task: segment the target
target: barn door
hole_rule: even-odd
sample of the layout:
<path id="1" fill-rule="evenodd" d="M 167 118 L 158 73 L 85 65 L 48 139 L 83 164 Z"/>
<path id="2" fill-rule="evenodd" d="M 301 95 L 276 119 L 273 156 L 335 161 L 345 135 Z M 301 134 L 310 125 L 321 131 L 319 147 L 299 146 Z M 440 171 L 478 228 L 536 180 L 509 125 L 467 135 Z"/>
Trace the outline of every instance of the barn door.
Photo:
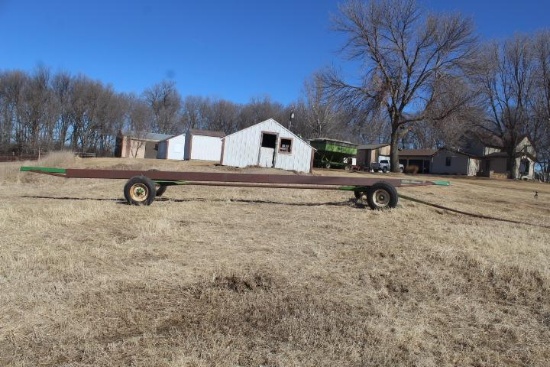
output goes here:
<path id="1" fill-rule="evenodd" d="M 261 142 L 260 149 L 259 153 L 258 166 L 271 168 L 275 166 L 276 150 L 277 138 L 277 134 L 263 132 Z"/>

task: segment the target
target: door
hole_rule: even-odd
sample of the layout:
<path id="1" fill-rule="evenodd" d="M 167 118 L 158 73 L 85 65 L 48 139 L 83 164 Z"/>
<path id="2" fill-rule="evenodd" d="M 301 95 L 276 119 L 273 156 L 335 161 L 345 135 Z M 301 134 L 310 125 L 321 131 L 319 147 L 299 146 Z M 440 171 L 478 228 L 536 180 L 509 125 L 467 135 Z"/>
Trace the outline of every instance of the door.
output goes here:
<path id="1" fill-rule="evenodd" d="M 260 146 L 258 162 L 258 166 L 271 168 L 275 166 L 277 134 L 263 132 L 262 135 L 261 146 Z"/>

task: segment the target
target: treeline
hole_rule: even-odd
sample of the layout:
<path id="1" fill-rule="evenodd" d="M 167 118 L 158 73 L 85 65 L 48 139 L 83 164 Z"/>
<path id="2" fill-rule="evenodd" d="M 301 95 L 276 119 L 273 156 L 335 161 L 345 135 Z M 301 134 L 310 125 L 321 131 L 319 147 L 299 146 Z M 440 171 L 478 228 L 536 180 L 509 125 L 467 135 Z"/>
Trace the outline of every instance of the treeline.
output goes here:
<path id="1" fill-rule="evenodd" d="M 140 95 L 119 93 L 110 86 L 82 75 L 75 76 L 65 72 L 53 73 L 46 67 L 38 67 L 34 72 L 6 71 L 0 73 L 0 155 L 25 155 L 62 149 L 92 153 L 102 156 L 112 155 L 115 148 L 116 137 L 119 132 L 177 134 L 184 133 L 189 128 L 219 131 L 229 134 L 272 117 L 305 138 L 324 136 L 346 139 L 354 139 L 351 130 L 347 128 L 342 115 L 335 112 L 332 107 L 323 104 L 320 87 L 316 96 L 311 94 L 309 101 L 299 100 L 288 106 L 273 101 L 268 97 L 254 98 L 247 104 L 237 104 L 227 100 L 198 96 L 181 97 L 174 82 L 163 81 L 143 91 Z"/>

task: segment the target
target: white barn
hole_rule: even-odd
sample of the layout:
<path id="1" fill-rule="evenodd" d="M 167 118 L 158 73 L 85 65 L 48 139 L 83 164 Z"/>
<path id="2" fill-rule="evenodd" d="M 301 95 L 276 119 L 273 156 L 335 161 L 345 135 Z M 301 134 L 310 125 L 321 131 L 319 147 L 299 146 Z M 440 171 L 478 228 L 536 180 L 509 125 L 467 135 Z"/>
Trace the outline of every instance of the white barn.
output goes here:
<path id="1" fill-rule="evenodd" d="M 238 167 L 255 166 L 275 168 L 286 170 L 291 170 L 301 172 L 311 172 L 313 164 L 314 148 L 301 138 L 283 126 L 273 119 L 272 118 L 226 136 L 222 139 L 223 143 L 221 164 L 224 165 Z"/>
<path id="2" fill-rule="evenodd" d="M 157 159 L 186 160 L 200 160 L 220 162 L 221 157 L 222 145 L 221 137 L 225 136 L 223 132 L 190 129 L 186 133 L 168 138 L 158 143 L 158 148 Z"/>

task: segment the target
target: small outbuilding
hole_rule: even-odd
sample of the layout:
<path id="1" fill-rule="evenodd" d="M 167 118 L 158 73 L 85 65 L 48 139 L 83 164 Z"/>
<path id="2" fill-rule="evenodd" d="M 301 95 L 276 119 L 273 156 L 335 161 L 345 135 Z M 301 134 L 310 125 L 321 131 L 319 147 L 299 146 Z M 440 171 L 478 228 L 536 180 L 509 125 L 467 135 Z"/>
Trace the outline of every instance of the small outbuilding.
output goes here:
<path id="1" fill-rule="evenodd" d="M 219 163 L 221 159 L 222 147 L 222 138 L 226 135 L 220 131 L 214 131 L 191 129 L 186 132 L 186 142 L 184 160 L 193 160 L 214 161 Z"/>
<path id="2" fill-rule="evenodd" d="M 289 130 L 273 119 L 269 119 L 229 135 L 225 136 L 222 140 L 222 165 L 238 167 L 255 166 L 275 168 L 300 172 L 311 172 L 313 166 L 314 148 L 304 140 Z"/>
<path id="3" fill-rule="evenodd" d="M 390 156 L 390 144 L 385 143 L 383 144 L 377 144 L 359 145 L 357 148 L 357 165 L 364 167 L 370 167 L 373 162 L 378 162 L 380 156 Z"/>
<path id="4" fill-rule="evenodd" d="M 172 135 L 143 132 L 132 132 L 124 134 L 120 131 L 116 139 L 115 157 L 128 158 L 156 158 L 158 155 L 158 143 L 174 136 Z"/>
<path id="5" fill-rule="evenodd" d="M 158 159 L 184 160 L 185 142 L 186 134 L 181 134 L 169 138 L 162 141 L 158 143 L 157 148 L 157 159 Z"/>
<path id="6" fill-rule="evenodd" d="M 220 162 L 222 142 L 221 139 L 225 134 L 223 132 L 191 129 L 186 132 L 187 133 L 171 137 L 158 143 L 158 150 L 157 159 L 186 160 L 199 160 Z"/>

